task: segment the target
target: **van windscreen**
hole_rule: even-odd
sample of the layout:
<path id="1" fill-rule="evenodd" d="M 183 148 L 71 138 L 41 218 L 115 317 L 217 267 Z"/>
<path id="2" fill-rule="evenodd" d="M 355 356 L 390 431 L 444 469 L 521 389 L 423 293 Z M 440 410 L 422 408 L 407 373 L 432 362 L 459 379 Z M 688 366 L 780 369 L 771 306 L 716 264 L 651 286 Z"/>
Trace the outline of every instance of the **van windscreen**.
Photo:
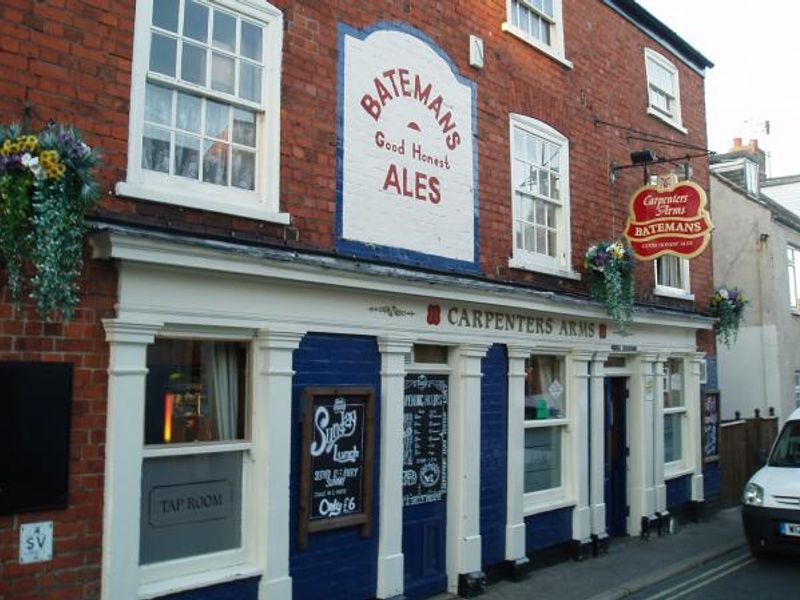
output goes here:
<path id="1" fill-rule="evenodd" d="M 800 467 L 800 421 L 789 421 L 783 428 L 773 450 L 768 462 L 769 466 L 782 467 Z"/>

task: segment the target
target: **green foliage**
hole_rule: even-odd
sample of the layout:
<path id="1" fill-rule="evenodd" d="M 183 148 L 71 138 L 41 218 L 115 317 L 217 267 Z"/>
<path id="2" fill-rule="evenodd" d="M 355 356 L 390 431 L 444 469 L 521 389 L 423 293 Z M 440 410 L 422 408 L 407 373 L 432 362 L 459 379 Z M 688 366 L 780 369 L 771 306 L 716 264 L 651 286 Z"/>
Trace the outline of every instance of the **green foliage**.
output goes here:
<path id="1" fill-rule="evenodd" d="M 740 325 L 744 315 L 744 309 L 750 303 L 738 288 L 729 288 L 725 286 L 719 286 L 712 295 L 709 302 L 709 313 L 718 320 L 714 327 L 717 337 L 728 347 L 735 343 Z"/>
<path id="2" fill-rule="evenodd" d="M 70 318 L 79 300 L 77 280 L 82 268 L 82 243 L 85 230 L 85 212 L 99 200 L 99 188 L 92 174 L 98 163 L 98 154 L 82 141 L 80 136 L 72 127 L 50 124 L 36 135 L 24 134 L 17 125 L 0 126 L 0 252 L 6 263 L 9 289 L 15 302 L 19 303 L 26 293 L 35 300 L 38 313 L 47 320 L 54 320 L 59 314 L 66 319 Z"/>
<path id="3" fill-rule="evenodd" d="M 633 268 L 634 264 L 633 254 L 629 246 L 624 241 L 602 241 L 589 247 L 584 258 L 584 265 L 587 270 L 589 281 L 589 290 L 592 297 L 604 303 L 608 314 L 621 332 L 626 332 L 633 320 L 634 302 Z"/>

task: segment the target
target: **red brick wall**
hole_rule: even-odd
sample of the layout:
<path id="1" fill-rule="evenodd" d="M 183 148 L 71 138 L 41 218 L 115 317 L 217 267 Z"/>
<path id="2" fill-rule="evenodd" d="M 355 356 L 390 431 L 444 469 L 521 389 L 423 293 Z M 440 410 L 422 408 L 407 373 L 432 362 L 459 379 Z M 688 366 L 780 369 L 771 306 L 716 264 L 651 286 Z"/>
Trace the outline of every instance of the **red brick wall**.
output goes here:
<path id="1" fill-rule="evenodd" d="M 0 600 L 46 599 L 51 600 L 83 600 L 99 597 L 102 526 L 108 351 L 101 319 L 113 316 L 113 306 L 116 298 L 115 275 L 112 263 L 91 261 L 80 283 L 83 292 L 82 301 L 72 321 L 67 323 L 43 323 L 29 303 L 15 310 L 4 288 L 0 312 L 0 360 L 53 361 L 74 363 L 71 415 L 68 509 L 63 510 L 0 516 Z M 23 565 L 18 564 L 19 524 L 50 520 L 54 522 L 53 561 Z"/>

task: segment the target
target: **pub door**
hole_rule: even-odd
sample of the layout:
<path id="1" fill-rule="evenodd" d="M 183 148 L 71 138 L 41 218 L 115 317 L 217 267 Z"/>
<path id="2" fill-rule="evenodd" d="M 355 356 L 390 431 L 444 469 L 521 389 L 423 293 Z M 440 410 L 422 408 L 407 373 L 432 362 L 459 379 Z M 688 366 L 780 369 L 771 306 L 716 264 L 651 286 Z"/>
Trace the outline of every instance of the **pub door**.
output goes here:
<path id="1" fill-rule="evenodd" d="M 405 379 L 404 421 L 403 513 L 404 595 L 408 600 L 422 599 L 447 590 L 446 556 L 447 486 L 447 425 L 448 375 L 411 373 Z"/>
<path id="2" fill-rule="evenodd" d="M 628 393 L 626 377 L 606 377 L 605 382 L 605 474 L 604 485 L 606 512 L 606 525 L 609 535 L 619 536 L 627 534 L 626 523 L 628 509 L 627 498 L 627 448 L 626 414 Z"/>

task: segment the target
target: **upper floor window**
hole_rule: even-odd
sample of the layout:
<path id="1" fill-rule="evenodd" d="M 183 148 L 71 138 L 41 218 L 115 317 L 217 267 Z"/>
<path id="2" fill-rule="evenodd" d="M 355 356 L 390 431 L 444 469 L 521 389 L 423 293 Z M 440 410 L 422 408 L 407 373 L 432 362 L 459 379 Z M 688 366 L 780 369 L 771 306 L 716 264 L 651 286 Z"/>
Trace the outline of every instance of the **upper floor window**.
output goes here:
<path id="1" fill-rule="evenodd" d="M 138 0 L 137 5 L 127 181 L 122 185 L 119 193 L 210 210 L 278 221 L 289 221 L 277 213 L 280 38 L 282 15 L 267 4 L 248 0 Z"/>
<path id="2" fill-rule="evenodd" d="M 559 274 L 568 272 L 570 219 L 569 199 L 568 140 L 554 129 L 538 121 L 518 115 L 511 115 L 512 194 L 514 252 L 509 264 L 513 267 L 525 268 Z"/>
<path id="3" fill-rule="evenodd" d="M 790 246 L 787 249 L 788 275 L 790 306 L 793 310 L 800 310 L 800 249 Z"/>
<path id="4" fill-rule="evenodd" d="M 658 117 L 682 131 L 686 131 L 682 128 L 681 119 L 679 84 L 678 70 L 671 62 L 661 55 L 648 48 L 645 48 L 645 58 L 648 89 L 648 113 Z"/>
<path id="5" fill-rule="evenodd" d="M 568 66 L 573 65 L 564 58 L 563 25 L 561 0 L 507 0 L 507 21 L 503 25 L 503 30 L 513 34 Z"/>
<path id="6" fill-rule="evenodd" d="M 684 258 L 671 255 L 663 255 L 654 261 L 656 288 L 655 290 L 657 294 L 685 298 L 691 297 L 689 273 L 689 260 Z"/>

